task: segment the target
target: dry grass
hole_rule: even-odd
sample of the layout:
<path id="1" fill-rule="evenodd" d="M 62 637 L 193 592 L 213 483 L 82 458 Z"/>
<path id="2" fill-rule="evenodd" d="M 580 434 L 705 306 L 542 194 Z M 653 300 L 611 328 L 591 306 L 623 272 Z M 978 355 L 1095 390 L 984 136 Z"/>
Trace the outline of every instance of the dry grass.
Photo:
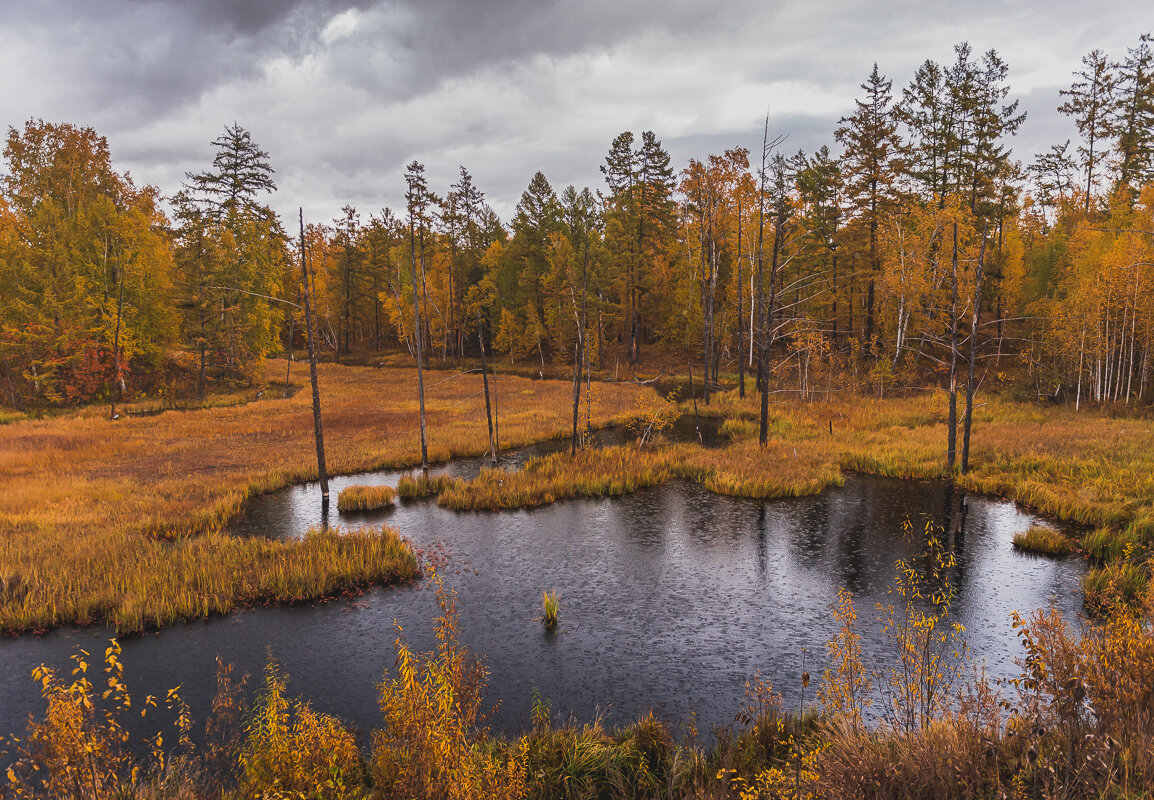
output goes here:
<path id="1" fill-rule="evenodd" d="M 510 473 L 500 469 L 483 469 L 476 480 L 454 482 L 438 494 L 438 503 L 454 510 L 493 510 L 539 506 L 560 500 L 594 496 L 616 496 L 669 480 L 671 476 L 664 451 L 645 451 L 632 446 L 618 446 L 597 450 L 582 451 L 574 458 L 563 452 L 530 460 L 522 470 Z"/>
<path id="2" fill-rule="evenodd" d="M 1026 532 L 1016 533 L 1013 538 L 1013 545 L 1015 549 L 1025 552 L 1040 555 L 1059 558 L 1071 554 L 1074 550 L 1074 545 L 1068 538 L 1050 527 L 1038 525 L 1031 525 Z"/>
<path id="3" fill-rule="evenodd" d="M 125 631 L 226 611 L 245 600 L 299 599 L 337 591 L 352 582 L 409 577 L 413 570 L 369 558 L 376 534 L 276 542 L 228 537 L 223 530 L 247 497 L 316 477 L 309 391 L 301 391 L 286 400 L 270 389 L 262 400 L 239 406 L 159 413 L 154 416 L 107 421 L 101 407 L 40 421 L 17 421 L 0 427 L 0 632 L 12 633 L 67 624 L 106 621 Z M 320 373 L 329 468 L 334 473 L 409 466 L 419 461 L 415 370 L 355 368 L 323 364 Z M 431 459 L 483 454 L 488 444 L 480 377 L 433 371 L 427 383 Z M 569 383 L 500 377 L 501 444 L 511 447 L 565 434 Z M 622 421 L 638 401 L 658 403 L 653 391 L 624 384 L 598 387 L 594 424 Z M 284 363 L 272 361 L 267 372 L 274 382 L 283 374 Z"/>
<path id="4" fill-rule="evenodd" d="M 754 399 L 739 401 L 733 393 L 720 395 L 714 409 L 728 415 L 723 430 L 733 438 L 726 447 L 712 450 L 684 444 L 639 451 L 628 447 L 581 453 L 574 462 L 561 454 L 533 461 L 517 476 L 488 471 L 470 485 L 453 486 L 444 501 L 454 508 L 505 508 L 597 494 L 614 494 L 674 477 L 690 478 L 719 493 L 756 497 L 811 495 L 842 481 L 845 470 L 898 478 L 929 479 L 945 477 L 946 403 L 944 395 L 930 394 L 908 399 L 855 398 L 842 402 L 802 404 L 775 403 L 772 407 L 767 448 L 757 446 Z M 990 400 L 975 415 L 970 474 L 957 478 L 963 489 L 1013 499 L 1057 519 L 1143 532 L 1154 528 L 1154 422 Z"/>
<path id="5" fill-rule="evenodd" d="M 410 473 L 400 477 L 397 490 L 400 497 L 406 499 L 418 499 L 436 496 L 459 483 L 459 480 L 447 475 L 429 475 Z"/>
<path id="6" fill-rule="evenodd" d="M 338 499 L 338 511 L 345 512 L 377 510 L 394 506 L 397 492 L 391 487 L 386 485 L 374 486 L 362 486 L 358 485 L 348 487 L 340 492 Z"/>

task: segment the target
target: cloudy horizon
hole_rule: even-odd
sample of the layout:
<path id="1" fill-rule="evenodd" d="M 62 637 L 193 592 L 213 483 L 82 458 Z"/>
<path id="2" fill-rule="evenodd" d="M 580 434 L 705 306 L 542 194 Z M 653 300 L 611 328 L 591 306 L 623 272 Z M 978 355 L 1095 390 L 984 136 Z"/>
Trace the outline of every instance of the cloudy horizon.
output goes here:
<path id="1" fill-rule="evenodd" d="M 1034 153 L 1077 136 L 1072 121 L 1058 114 L 1059 96 L 1086 53 L 1099 48 L 1117 60 L 1152 26 L 1147 8 L 1134 0 L 1091 9 L 1078 2 L 948 3 L 938 4 L 734 1 L 709 5 L 689 0 L 650 2 L 495 0 L 200 0 L 9 0 L 0 15 L 0 107 L 6 129 L 36 118 L 92 127 L 109 141 L 115 169 L 172 194 L 187 172 L 207 169 L 214 153 L 209 143 L 235 120 L 269 153 L 279 187 L 270 204 L 285 217 L 301 205 L 310 220 L 328 222 L 350 203 L 364 216 L 403 204 L 403 167 L 415 158 L 426 165 L 431 189 L 443 193 L 464 164 L 501 218 L 506 221 L 533 173 L 540 169 L 558 191 L 568 184 L 603 188 L 600 167 L 613 137 L 624 130 L 653 130 L 670 152 L 674 167 L 735 146 L 758 148 L 766 112 L 773 132 L 787 135 L 786 152 L 831 145 L 838 118 L 848 114 L 873 63 L 892 81 L 895 98 L 922 61 L 951 62 L 955 43 L 968 40 L 977 54 L 995 48 L 1010 66 L 1009 84 L 1029 117 L 1011 143 L 1015 157 L 1028 162 Z"/>

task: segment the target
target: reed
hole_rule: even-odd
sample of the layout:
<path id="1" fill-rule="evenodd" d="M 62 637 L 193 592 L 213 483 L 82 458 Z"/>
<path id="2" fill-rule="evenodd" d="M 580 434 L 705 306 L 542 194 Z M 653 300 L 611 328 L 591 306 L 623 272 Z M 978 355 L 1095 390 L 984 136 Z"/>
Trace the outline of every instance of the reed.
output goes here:
<path id="1" fill-rule="evenodd" d="M 1013 537 L 1013 547 L 1017 550 L 1028 553 L 1057 558 L 1065 557 L 1074 551 L 1074 545 L 1067 537 L 1050 527 L 1039 525 L 1032 525 L 1024 532 L 1015 533 Z"/>
<path id="2" fill-rule="evenodd" d="M 388 485 L 372 486 L 365 486 L 358 485 L 348 487 L 341 491 L 338 497 L 338 511 L 343 512 L 368 511 L 394 507 L 397 491 Z"/>

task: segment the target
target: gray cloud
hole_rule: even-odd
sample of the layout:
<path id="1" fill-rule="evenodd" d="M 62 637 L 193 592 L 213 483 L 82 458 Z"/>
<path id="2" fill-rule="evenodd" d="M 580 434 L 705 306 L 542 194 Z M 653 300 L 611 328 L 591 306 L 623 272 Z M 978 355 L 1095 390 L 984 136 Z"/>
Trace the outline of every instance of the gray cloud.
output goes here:
<path id="1" fill-rule="evenodd" d="M 622 130 L 654 130 L 672 153 L 675 165 L 735 146 L 757 147 L 766 110 L 774 129 L 790 133 L 789 150 L 830 144 L 837 119 L 848 111 L 873 63 L 893 79 L 896 96 L 922 60 L 950 61 L 954 42 L 969 40 L 977 51 L 995 47 L 1011 65 L 1011 82 L 1030 117 L 1013 146 L 1021 159 L 1073 135 L 1068 121 L 1055 112 L 1057 89 L 1066 85 L 1082 54 L 1096 47 L 1121 55 L 1141 31 L 1134 26 L 1148 15 L 1142 0 L 1125 0 L 1090 10 L 1082 2 L 946 3 L 750 0 L 710 3 L 693 0 L 212 0 L 7 0 L 0 14 L 0 105 L 10 126 L 34 116 L 92 126 L 109 137 L 117 167 L 173 192 L 185 171 L 201 169 L 212 159 L 209 143 L 227 122 L 238 121 L 271 155 L 281 187 L 273 204 L 285 213 L 301 203 L 313 219 L 332 219 L 348 201 L 368 212 L 401 202 L 403 165 L 415 158 L 427 164 L 431 182 L 443 188 L 455 179 L 458 163 L 467 165 L 500 214 L 508 216 L 533 172 L 540 168 L 554 184 L 601 185 L 597 168 L 613 136 Z"/>

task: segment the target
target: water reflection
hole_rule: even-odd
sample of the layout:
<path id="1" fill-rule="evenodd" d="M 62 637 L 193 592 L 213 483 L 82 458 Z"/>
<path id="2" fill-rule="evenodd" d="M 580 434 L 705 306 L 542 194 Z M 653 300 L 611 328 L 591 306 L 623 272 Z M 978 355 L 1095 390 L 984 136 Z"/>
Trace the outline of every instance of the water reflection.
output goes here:
<path id="1" fill-rule="evenodd" d="M 1080 560 L 1055 562 L 1014 553 L 1011 535 L 1036 520 L 1006 502 L 951 496 L 942 484 L 850 477 L 845 486 L 816 497 L 765 502 L 710 494 L 697 485 L 677 481 L 614 500 L 592 499 L 509 513 L 455 513 L 428 502 L 406 503 L 370 521 L 386 520 L 421 548 L 444 546 L 451 554 L 441 574 L 459 594 L 463 641 L 488 659 L 492 700 L 501 701 L 493 725 L 511 732 L 526 723 L 533 688 L 552 701 L 554 711 L 586 721 L 601 712 L 612 722 L 626 722 L 651 707 L 678 725 L 695 711 L 701 731 L 733 720 L 747 680 L 759 669 L 795 704 L 803 646 L 811 675 L 822 673 L 823 644 L 835 632 L 828 608 L 844 585 L 855 594 L 867 659 L 884 664 L 889 656 L 876 621 L 875 604 L 888 602 L 895 561 L 922 553 L 924 541 L 901 534 L 907 516 L 918 530 L 927 516 L 952 531 L 956 556 L 954 617 L 966 627 L 971 651 L 996 676 L 1010 674 L 1019 647 L 1008 614 L 1054 604 L 1070 618 L 1078 614 Z M 432 649 L 433 593 L 420 584 L 373 590 L 357 598 L 289 608 L 261 608 L 128 640 L 123 655 L 130 687 L 142 696 L 180 683 L 199 718 L 207 716 L 217 655 L 256 676 L 271 651 L 291 678 L 290 689 L 367 730 L 378 723 L 374 687 L 392 661 L 396 619 L 413 647 Z M 101 648 L 102 630 L 61 630 L 42 637 L 0 641 L 0 731 L 17 730 L 38 699 L 28 672 L 41 661 L 62 667 L 73 645 Z M 317 515 L 320 494 L 298 487 L 254 500 L 239 527 L 251 534 L 299 535 Z M 563 606 L 558 634 L 546 637 L 537 618 L 544 589 L 558 590 Z M 333 493 L 362 477 L 333 479 Z M 347 524 L 345 515 L 330 515 L 333 523 Z M 445 471 L 472 468 L 458 464 L 438 468 Z"/>

